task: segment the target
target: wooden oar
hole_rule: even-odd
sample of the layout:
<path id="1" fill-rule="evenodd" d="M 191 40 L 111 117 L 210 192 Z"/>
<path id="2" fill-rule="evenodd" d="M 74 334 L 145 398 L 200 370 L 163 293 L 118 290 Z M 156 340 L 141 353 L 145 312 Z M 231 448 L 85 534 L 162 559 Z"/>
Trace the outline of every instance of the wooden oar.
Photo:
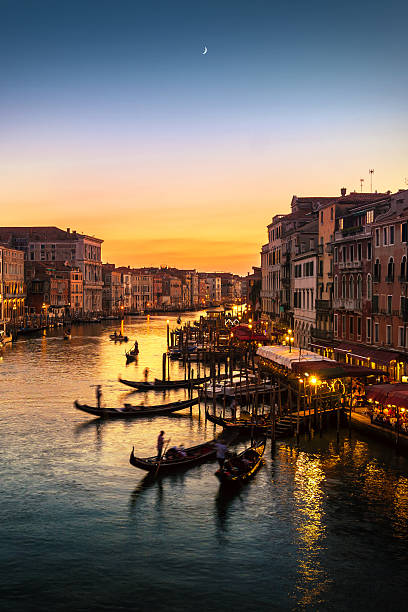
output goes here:
<path id="1" fill-rule="evenodd" d="M 162 461 L 168 448 L 171 439 L 169 438 L 166 445 L 162 451 L 161 457 L 158 463 L 158 465 L 153 477 L 155 479 L 159 471 L 161 464 Z"/>

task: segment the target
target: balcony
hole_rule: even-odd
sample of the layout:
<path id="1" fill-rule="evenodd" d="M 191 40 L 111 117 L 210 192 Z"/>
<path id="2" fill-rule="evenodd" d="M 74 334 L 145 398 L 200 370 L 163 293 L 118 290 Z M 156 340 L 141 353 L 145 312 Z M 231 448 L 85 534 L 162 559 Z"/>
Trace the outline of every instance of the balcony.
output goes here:
<path id="1" fill-rule="evenodd" d="M 331 309 L 331 304 L 330 300 L 316 300 L 315 305 L 316 303 L 316 311 L 327 312 L 329 312 Z"/>
<path id="2" fill-rule="evenodd" d="M 311 330 L 311 334 L 314 339 L 329 340 L 329 341 L 333 340 L 333 333 L 332 331 L 324 330 L 316 328 L 312 328 Z"/>
<path id="3" fill-rule="evenodd" d="M 361 311 L 362 307 L 362 302 L 361 298 L 338 298 L 333 300 L 333 309 L 337 309 L 349 311 Z"/>
<path id="4" fill-rule="evenodd" d="M 352 270 L 361 269 L 362 263 L 361 261 L 348 261 L 344 262 L 339 262 L 337 267 L 341 270 Z"/>

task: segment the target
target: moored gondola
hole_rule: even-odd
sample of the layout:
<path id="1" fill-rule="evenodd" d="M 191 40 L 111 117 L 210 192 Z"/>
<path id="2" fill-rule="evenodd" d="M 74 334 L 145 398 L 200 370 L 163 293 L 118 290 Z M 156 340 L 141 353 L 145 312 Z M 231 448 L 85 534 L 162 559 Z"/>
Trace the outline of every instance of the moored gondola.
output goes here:
<path id="1" fill-rule="evenodd" d="M 226 460 L 222 468 L 216 471 L 215 475 L 223 485 L 229 485 L 233 486 L 242 484 L 251 478 L 259 469 L 263 463 L 263 456 L 266 444 L 266 439 L 255 443 L 250 447 L 241 452 L 241 453 Z"/>
<path id="2" fill-rule="evenodd" d="M 225 418 L 212 414 L 206 408 L 206 417 L 209 421 L 222 427 L 225 429 L 242 429 L 253 430 L 251 429 L 266 431 L 272 426 L 271 419 L 269 414 L 265 415 L 249 416 L 249 418 Z"/>
<path id="3" fill-rule="evenodd" d="M 199 398 L 195 397 L 187 400 L 182 400 L 165 404 L 150 406 L 141 405 L 135 406 L 130 404 L 126 404 L 121 408 L 101 408 L 90 406 L 85 404 L 81 404 L 77 401 L 74 402 L 74 406 L 79 410 L 90 414 L 104 418 L 129 418 L 146 417 L 158 415 L 163 415 L 191 407 L 199 403 Z"/>
<path id="4" fill-rule="evenodd" d="M 129 339 L 128 336 L 123 335 L 119 334 L 112 334 L 109 336 L 110 340 L 117 342 L 128 342 Z"/>
<path id="5" fill-rule="evenodd" d="M 134 447 L 132 450 L 129 461 L 133 466 L 149 472 L 153 474 L 162 473 L 166 473 L 183 469 L 187 469 L 215 457 L 216 450 L 214 445 L 215 441 L 213 440 L 196 446 L 184 449 L 182 457 L 176 454 L 165 456 L 159 461 L 157 456 L 145 458 L 139 458 L 134 455 Z"/>
<path id="6" fill-rule="evenodd" d="M 131 381 L 123 379 L 120 376 L 118 379 L 121 383 L 136 389 L 144 391 L 153 390 L 162 390 L 178 388 L 185 388 L 198 385 L 209 380 L 210 377 L 195 378 L 188 380 L 165 381 L 157 379 L 154 380 L 154 382 L 140 381 Z"/>

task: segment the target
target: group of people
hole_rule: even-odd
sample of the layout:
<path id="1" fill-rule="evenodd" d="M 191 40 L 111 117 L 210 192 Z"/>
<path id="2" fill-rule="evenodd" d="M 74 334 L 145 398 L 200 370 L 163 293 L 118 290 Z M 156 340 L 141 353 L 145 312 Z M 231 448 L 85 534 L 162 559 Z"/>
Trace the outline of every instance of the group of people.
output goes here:
<path id="1" fill-rule="evenodd" d="M 248 472 L 250 468 L 254 465 L 256 461 L 259 457 L 257 453 L 252 449 L 248 449 L 244 454 L 239 456 L 235 454 L 231 455 L 223 464 L 222 469 L 226 474 L 237 475 L 243 473 Z"/>

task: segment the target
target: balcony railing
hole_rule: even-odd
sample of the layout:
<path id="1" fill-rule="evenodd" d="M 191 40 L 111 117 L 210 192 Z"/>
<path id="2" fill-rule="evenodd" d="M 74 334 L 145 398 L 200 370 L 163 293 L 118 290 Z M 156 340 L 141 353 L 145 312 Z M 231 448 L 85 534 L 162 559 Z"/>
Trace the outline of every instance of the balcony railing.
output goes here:
<path id="1" fill-rule="evenodd" d="M 327 312 L 331 310 L 331 304 L 330 300 L 316 300 L 316 310 L 321 311 Z"/>
<path id="2" fill-rule="evenodd" d="M 333 340 L 333 333 L 332 331 L 324 330 L 317 328 L 312 328 L 311 333 L 312 337 L 316 339 L 331 340 Z"/>
<path id="3" fill-rule="evenodd" d="M 361 311 L 362 306 L 362 302 L 361 298 L 338 298 L 333 300 L 333 309 L 341 309 L 349 311 Z"/>
<path id="4" fill-rule="evenodd" d="M 340 262 L 338 263 L 338 267 L 340 270 L 344 269 L 348 269 L 352 270 L 356 269 L 361 268 L 363 262 L 359 261 L 347 261 L 345 262 Z"/>

